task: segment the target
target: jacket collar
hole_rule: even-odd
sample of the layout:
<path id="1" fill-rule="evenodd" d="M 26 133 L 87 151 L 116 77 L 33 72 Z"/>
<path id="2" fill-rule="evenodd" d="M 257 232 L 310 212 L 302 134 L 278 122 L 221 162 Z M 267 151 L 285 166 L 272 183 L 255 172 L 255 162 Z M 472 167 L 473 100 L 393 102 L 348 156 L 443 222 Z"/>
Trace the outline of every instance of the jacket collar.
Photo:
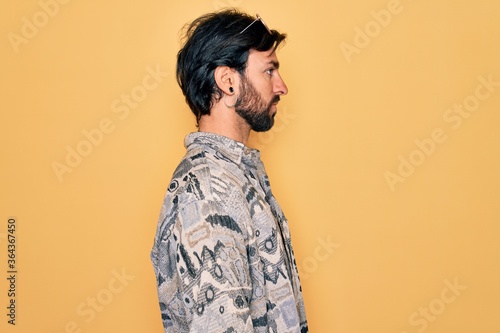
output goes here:
<path id="1" fill-rule="evenodd" d="M 248 147 L 241 142 L 229 138 L 218 134 L 207 132 L 194 132 L 189 134 L 185 137 L 184 144 L 188 150 L 197 146 L 207 146 L 237 164 L 241 164 L 242 160 L 245 164 L 250 164 L 255 166 L 255 161 L 260 159 L 260 152 L 256 149 Z"/>

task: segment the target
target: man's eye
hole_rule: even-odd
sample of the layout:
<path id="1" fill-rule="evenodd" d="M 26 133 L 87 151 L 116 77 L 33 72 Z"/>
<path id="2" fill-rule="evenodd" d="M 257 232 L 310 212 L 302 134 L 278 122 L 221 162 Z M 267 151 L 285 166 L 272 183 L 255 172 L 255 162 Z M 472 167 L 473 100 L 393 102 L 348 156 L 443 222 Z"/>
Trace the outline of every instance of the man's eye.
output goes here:
<path id="1" fill-rule="evenodd" d="M 274 70 L 275 69 L 270 69 L 266 70 L 266 72 L 268 75 L 272 75 L 272 74 Z"/>

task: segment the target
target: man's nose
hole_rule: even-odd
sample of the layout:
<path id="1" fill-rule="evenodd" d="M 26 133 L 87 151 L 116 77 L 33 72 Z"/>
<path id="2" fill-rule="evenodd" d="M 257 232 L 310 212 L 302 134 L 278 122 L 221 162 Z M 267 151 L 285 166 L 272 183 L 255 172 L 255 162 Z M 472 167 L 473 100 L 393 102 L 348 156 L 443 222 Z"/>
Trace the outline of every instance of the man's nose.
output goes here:
<path id="1" fill-rule="evenodd" d="M 284 81 L 281 76 L 282 75 L 278 75 L 277 79 L 274 86 L 274 93 L 277 95 L 285 95 L 288 93 L 288 89 Z"/>

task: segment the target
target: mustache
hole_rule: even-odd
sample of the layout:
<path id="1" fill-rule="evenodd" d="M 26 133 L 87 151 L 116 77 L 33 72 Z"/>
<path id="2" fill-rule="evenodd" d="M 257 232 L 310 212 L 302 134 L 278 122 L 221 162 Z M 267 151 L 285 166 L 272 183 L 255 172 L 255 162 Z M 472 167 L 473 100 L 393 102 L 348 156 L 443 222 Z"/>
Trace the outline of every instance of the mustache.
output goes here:
<path id="1" fill-rule="evenodd" d="M 270 104 L 274 104 L 279 102 L 280 101 L 280 97 L 279 95 L 275 95 L 272 99 L 270 103 Z"/>

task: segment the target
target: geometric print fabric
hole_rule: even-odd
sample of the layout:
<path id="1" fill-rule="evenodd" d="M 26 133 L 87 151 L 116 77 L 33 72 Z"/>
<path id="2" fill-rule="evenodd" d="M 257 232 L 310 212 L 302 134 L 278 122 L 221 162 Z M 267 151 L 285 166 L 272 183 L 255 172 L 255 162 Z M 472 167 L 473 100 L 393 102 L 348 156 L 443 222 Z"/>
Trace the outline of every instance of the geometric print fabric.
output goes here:
<path id="1" fill-rule="evenodd" d="M 163 203 L 151 256 L 157 280 L 157 287 L 163 323 L 166 332 L 307 332 L 308 330 L 298 272 L 295 261 L 287 221 L 271 191 L 269 180 L 258 151 L 247 147 L 241 143 L 213 133 L 197 132 L 188 135 L 185 140 L 187 152 L 174 173 Z"/>

